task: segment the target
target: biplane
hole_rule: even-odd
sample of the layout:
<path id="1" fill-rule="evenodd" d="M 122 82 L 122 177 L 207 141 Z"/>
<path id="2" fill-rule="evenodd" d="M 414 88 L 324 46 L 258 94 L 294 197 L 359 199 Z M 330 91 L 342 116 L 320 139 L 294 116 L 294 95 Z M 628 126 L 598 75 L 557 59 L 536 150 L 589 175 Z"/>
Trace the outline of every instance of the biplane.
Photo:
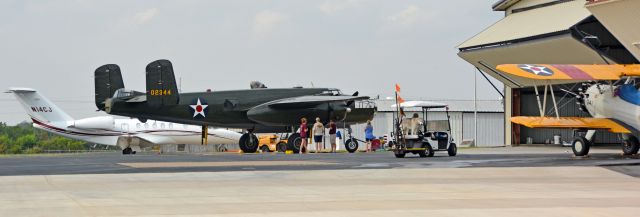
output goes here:
<path id="1" fill-rule="evenodd" d="M 640 75 L 640 65 L 576 65 L 560 64 L 556 65 L 550 64 L 506 64 L 497 66 L 497 69 L 516 79 L 524 86 L 534 86 L 538 108 L 540 115 L 533 117 L 517 116 L 511 118 L 511 122 L 517 124 L 532 128 L 568 128 L 576 130 L 572 143 L 573 153 L 577 156 L 586 156 L 593 142 L 594 135 L 597 130 L 604 130 L 621 135 L 623 155 L 630 155 L 637 154 L 640 148 L 638 138 L 631 133 L 640 129 L 640 92 L 638 88 L 640 84 L 634 80 Z M 554 92 L 553 85 L 565 83 L 582 83 L 583 87 L 574 92 L 563 90 L 574 95 L 581 110 L 589 113 L 591 117 L 560 117 L 558 106 Z M 546 116 L 547 91 L 550 90 L 551 99 L 555 116 Z M 544 94 L 540 95 L 539 86 L 544 87 Z"/>

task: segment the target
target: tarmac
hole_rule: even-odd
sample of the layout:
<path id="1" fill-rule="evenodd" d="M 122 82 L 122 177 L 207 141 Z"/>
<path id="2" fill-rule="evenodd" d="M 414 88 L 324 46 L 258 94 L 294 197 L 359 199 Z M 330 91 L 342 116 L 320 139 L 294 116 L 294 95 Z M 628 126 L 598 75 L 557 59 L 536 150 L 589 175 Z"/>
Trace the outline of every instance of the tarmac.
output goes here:
<path id="1" fill-rule="evenodd" d="M 457 157 L 449 157 L 444 153 L 437 153 L 436 157 L 396 159 L 391 153 L 321 154 L 291 155 L 277 154 L 221 154 L 199 155 L 173 154 L 144 154 L 125 156 L 115 153 L 26 156 L 0 156 L 0 213 L 4 216 L 393 216 L 637 216 L 640 211 L 640 156 L 621 156 L 618 149 L 594 149 L 590 157 L 574 158 L 566 148 L 552 147 L 511 147 L 506 148 L 461 149 Z"/>

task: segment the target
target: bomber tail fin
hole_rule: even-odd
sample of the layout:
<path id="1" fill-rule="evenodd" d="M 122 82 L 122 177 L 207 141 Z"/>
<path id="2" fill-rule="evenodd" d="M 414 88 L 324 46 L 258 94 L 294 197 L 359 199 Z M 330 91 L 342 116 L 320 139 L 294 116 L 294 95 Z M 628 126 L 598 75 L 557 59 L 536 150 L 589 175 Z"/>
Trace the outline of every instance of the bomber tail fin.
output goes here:
<path id="1" fill-rule="evenodd" d="M 115 64 L 106 64 L 96 69 L 94 78 L 95 82 L 95 104 L 99 110 L 105 110 L 105 101 L 109 98 L 113 97 L 114 93 L 119 89 L 124 88 L 124 84 L 119 66 Z"/>
<path id="2" fill-rule="evenodd" d="M 179 101 L 179 95 L 171 62 L 167 60 L 157 60 L 147 65 L 146 70 L 146 80 L 147 102 L 148 103 L 153 106 L 164 105 L 176 105 Z"/>
<path id="3" fill-rule="evenodd" d="M 57 106 L 39 93 L 36 90 L 28 88 L 10 88 L 8 92 L 13 93 L 16 98 L 21 104 L 30 117 L 40 121 L 51 122 L 55 122 L 72 121 L 74 119 Z"/>

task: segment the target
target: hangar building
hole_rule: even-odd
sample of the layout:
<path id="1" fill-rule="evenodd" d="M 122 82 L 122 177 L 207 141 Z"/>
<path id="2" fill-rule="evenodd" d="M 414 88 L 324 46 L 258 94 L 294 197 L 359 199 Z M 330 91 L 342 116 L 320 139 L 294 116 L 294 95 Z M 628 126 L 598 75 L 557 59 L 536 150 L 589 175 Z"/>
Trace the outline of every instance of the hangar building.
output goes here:
<path id="1" fill-rule="evenodd" d="M 640 31 L 637 27 L 640 23 L 640 14 L 636 12 L 640 6 L 640 1 L 632 0 L 501 0 L 493 4 L 493 11 L 504 11 L 505 17 L 458 46 L 460 57 L 477 67 L 481 72 L 489 75 L 503 83 L 505 87 L 503 93 L 505 97 L 504 118 L 505 144 L 524 144 L 529 137 L 536 143 L 542 143 L 557 134 L 562 136 L 563 140 L 568 141 L 573 138 L 573 131 L 565 129 L 532 129 L 511 124 L 508 119 L 513 116 L 538 116 L 537 104 L 533 88 L 524 88 L 518 78 L 507 76 L 495 69 L 498 64 L 524 64 L 528 63 L 567 64 L 604 64 L 608 63 L 631 64 L 637 63 L 640 56 Z M 588 114 L 578 110 L 575 98 L 560 89 L 577 91 L 581 84 L 566 84 L 555 87 L 554 94 L 562 97 L 558 103 L 560 116 L 588 116 Z M 617 135 L 598 131 L 594 143 L 618 143 L 619 139 Z M 551 115 L 552 106 L 548 104 L 546 110 Z"/>

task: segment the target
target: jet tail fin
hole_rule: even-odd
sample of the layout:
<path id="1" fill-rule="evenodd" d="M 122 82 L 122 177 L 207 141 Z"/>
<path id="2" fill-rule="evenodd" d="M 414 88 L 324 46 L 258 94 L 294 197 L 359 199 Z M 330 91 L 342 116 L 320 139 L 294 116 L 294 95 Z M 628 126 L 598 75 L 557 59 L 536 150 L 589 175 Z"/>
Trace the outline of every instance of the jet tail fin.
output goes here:
<path id="1" fill-rule="evenodd" d="M 94 78 L 95 82 L 95 104 L 99 110 L 105 110 L 105 100 L 112 97 L 117 90 L 125 87 L 123 81 L 120 69 L 118 65 L 114 64 L 108 64 L 101 66 L 95 70 Z"/>
<path id="2" fill-rule="evenodd" d="M 36 119 L 40 121 L 50 122 L 54 122 L 73 121 L 73 118 L 45 97 L 41 95 L 36 90 L 28 88 L 10 88 L 8 92 L 13 94 L 23 107 L 30 117 Z"/>
<path id="3" fill-rule="evenodd" d="M 147 65 L 146 70 L 146 80 L 147 102 L 148 103 L 153 106 L 164 105 L 176 105 L 179 101 L 179 95 L 171 62 L 167 60 L 157 60 Z"/>

